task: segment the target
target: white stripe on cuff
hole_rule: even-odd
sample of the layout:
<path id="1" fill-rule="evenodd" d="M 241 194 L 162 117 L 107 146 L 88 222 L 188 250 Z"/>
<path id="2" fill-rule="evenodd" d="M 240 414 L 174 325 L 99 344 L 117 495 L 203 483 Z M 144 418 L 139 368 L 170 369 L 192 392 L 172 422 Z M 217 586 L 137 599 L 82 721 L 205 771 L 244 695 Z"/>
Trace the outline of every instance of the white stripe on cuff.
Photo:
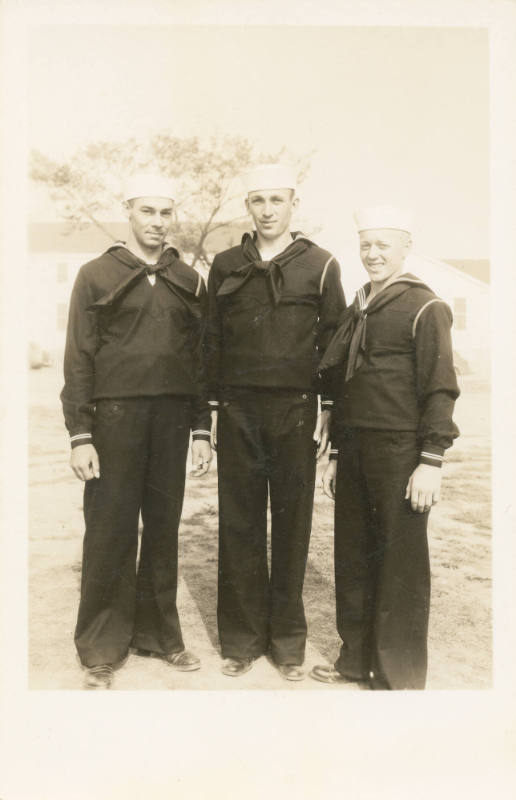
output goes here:
<path id="1" fill-rule="evenodd" d="M 211 432 L 206 430 L 200 429 L 192 431 L 192 435 L 198 434 L 202 434 L 211 435 Z"/>
<path id="2" fill-rule="evenodd" d="M 70 436 L 70 441 L 75 441 L 81 439 L 89 439 L 93 438 L 91 433 L 84 433 L 82 434 L 78 434 L 71 437 Z"/>
<path id="3" fill-rule="evenodd" d="M 444 460 L 444 456 L 432 453 L 430 453 L 422 451 L 420 456 L 440 461 L 442 462 Z"/>

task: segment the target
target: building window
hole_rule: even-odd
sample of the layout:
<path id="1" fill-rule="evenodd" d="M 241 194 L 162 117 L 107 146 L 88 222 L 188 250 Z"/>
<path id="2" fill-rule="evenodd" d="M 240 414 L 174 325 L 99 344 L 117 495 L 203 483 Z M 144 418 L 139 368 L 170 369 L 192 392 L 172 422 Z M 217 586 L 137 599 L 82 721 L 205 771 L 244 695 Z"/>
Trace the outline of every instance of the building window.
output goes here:
<path id="1" fill-rule="evenodd" d="M 467 326 L 466 315 L 466 298 L 454 298 L 454 326 L 456 330 L 466 330 Z"/>
<path id="2" fill-rule="evenodd" d="M 57 327 L 58 331 L 65 331 L 67 326 L 68 308 L 68 303 L 57 303 Z"/>
<path id="3" fill-rule="evenodd" d="M 66 283 L 68 279 L 68 266 L 66 262 L 61 262 L 57 264 L 57 283 Z"/>

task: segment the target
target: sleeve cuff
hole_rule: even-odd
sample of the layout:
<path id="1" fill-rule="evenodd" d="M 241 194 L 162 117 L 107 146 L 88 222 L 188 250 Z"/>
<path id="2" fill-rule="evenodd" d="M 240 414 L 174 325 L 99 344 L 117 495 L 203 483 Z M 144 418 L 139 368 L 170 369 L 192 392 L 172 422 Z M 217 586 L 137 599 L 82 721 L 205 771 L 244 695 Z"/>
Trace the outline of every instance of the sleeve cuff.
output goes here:
<path id="1" fill-rule="evenodd" d="M 72 449 L 77 446 L 90 443 L 92 440 L 92 435 L 91 431 L 86 433 L 81 433 L 75 434 L 70 437 L 70 444 Z"/>
<path id="2" fill-rule="evenodd" d="M 419 458 L 419 463 L 441 468 L 444 460 L 444 448 L 433 445 L 424 444 L 422 447 Z"/>
<path id="3" fill-rule="evenodd" d="M 329 452 L 329 460 L 337 460 L 338 458 L 338 449 L 334 448 L 331 448 Z"/>
<path id="4" fill-rule="evenodd" d="M 214 411 L 218 410 L 219 406 L 219 401 L 217 400 L 212 399 L 208 401 L 208 404 L 211 411 Z"/>
<path id="5" fill-rule="evenodd" d="M 323 410 L 327 410 L 331 411 L 333 409 L 334 401 L 325 397 L 321 397 L 321 409 Z"/>
<path id="6" fill-rule="evenodd" d="M 210 441 L 211 437 L 211 432 L 206 430 L 200 429 L 192 431 L 192 437 L 193 441 L 199 440 Z"/>

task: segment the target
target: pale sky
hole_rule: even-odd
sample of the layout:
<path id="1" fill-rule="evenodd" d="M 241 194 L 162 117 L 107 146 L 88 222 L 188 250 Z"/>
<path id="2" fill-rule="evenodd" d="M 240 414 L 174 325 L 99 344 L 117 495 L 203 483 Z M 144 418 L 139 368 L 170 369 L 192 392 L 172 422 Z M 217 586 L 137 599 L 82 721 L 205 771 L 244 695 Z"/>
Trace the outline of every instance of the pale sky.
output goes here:
<path id="1" fill-rule="evenodd" d="M 484 29 L 279 26 L 134 26 L 63 25 L 31 28 L 29 68 L 29 143 L 54 158 L 66 157 L 79 144 L 96 139 L 139 138 L 165 127 L 175 135 L 241 134 L 256 142 L 259 148 L 275 150 L 286 144 L 294 152 L 316 149 L 309 179 L 301 186 L 302 214 L 314 226 L 322 226 L 331 240 L 355 241 L 351 212 L 362 205 L 395 204 L 413 208 L 416 218 L 415 241 L 419 250 L 438 258 L 488 258 L 489 175 L 488 40 Z M 48 207 L 39 196 L 32 201 L 32 219 L 48 216 Z"/>

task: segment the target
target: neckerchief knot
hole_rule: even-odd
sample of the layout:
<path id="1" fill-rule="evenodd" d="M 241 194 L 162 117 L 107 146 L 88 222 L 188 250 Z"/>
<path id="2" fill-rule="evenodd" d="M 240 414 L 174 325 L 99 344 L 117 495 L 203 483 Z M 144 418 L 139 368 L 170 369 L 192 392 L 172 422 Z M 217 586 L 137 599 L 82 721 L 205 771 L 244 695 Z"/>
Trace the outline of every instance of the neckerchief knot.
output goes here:
<path id="1" fill-rule="evenodd" d="M 277 306 L 281 300 L 284 279 L 282 270 L 287 264 L 302 253 L 311 245 L 307 239 L 296 239 L 286 249 L 269 261 L 263 261 L 254 240 L 250 235 L 246 235 L 243 240 L 242 247 L 243 254 L 248 260 L 242 265 L 232 270 L 222 282 L 217 292 L 220 297 L 230 295 L 242 288 L 255 274 L 260 274 L 265 277 L 273 305 Z"/>

